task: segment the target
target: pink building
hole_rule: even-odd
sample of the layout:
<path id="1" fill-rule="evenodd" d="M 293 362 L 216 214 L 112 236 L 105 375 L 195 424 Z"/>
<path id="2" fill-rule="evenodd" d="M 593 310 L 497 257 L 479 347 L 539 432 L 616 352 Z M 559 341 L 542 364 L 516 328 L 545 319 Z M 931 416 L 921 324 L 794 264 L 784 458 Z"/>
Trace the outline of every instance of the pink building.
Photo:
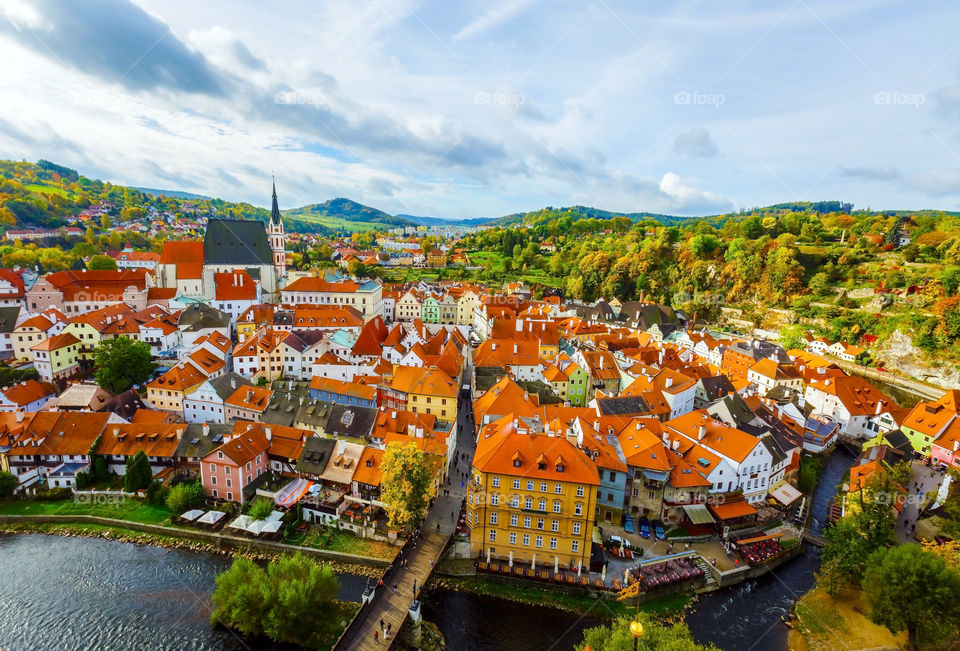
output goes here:
<path id="1" fill-rule="evenodd" d="M 244 503 L 243 489 L 268 470 L 268 450 L 271 443 L 260 428 L 255 430 L 241 433 L 212 451 L 201 462 L 201 479 L 206 494 L 214 498 Z"/>
<path id="2" fill-rule="evenodd" d="M 960 470 L 960 419 L 955 418 L 950 424 L 937 438 L 933 443 L 931 447 L 931 457 L 933 462 L 943 464 L 948 466 L 953 465 Z"/>

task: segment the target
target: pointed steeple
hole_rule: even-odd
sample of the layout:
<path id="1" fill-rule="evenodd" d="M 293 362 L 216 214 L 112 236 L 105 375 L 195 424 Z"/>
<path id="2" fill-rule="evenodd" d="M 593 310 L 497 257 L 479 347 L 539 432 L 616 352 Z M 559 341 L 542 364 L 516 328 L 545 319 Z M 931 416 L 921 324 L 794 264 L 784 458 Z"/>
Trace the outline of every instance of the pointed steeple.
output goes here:
<path id="1" fill-rule="evenodd" d="M 271 224 L 275 223 L 280 224 L 282 223 L 281 218 L 280 211 L 278 206 L 278 202 L 275 184 L 275 176 L 273 179 L 272 200 L 272 204 L 270 220 Z"/>

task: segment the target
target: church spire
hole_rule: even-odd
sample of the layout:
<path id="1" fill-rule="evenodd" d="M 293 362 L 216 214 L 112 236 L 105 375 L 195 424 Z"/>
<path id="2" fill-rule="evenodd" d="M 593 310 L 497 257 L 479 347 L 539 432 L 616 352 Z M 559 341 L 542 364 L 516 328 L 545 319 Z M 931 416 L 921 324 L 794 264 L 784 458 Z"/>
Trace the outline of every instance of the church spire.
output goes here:
<path id="1" fill-rule="evenodd" d="M 280 224 L 282 223 L 281 218 L 280 211 L 278 206 L 278 202 L 275 183 L 275 176 L 273 179 L 272 200 L 272 204 L 270 220 L 271 224 L 275 223 Z"/>

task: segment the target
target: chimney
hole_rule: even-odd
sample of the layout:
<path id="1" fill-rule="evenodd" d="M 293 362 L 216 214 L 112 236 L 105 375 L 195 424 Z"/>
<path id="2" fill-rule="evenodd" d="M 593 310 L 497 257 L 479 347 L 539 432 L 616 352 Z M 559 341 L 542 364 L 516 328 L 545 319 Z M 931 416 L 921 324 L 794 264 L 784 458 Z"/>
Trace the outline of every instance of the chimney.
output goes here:
<path id="1" fill-rule="evenodd" d="M 953 447 L 953 451 L 956 452 L 959 450 L 960 450 L 960 440 L 956 441 L 954 441 Z"/>
<path id="2" fill-rule="evenodd" d="M 272 433 L 271 428 L 272 427 L 268 426 L 264 428 L 265 435 L 268 441 L 272 439 Z"/>
<path id="3" fill-rule="evenodd" d="M 16 422 L 18 423 L 22 423 L 25 415 L 23 411 L 18 410 L 16 413 Z"/>
<path id="4" fill-rule="evenodd" d="M 702 424 L 698 426 L 698 441 L 701 441 L 704 437 L 706 433 L 706 429 L 705 425 Z"/>
<path id="5" fill-rule="evenodd" d="M 665 379 L 665 388 L 669 388 L 672 386 L 673 380 L 670 376 Z"/>
<path id="6" fill-rule="evenodd" d="M 679 446 L 679 440 L 677 439 L 672 442 L 672 449 L 675 451 L 677 451 Z"/>
<path id="7" fill-rule="evenodd" d="M 516 331 L 518 332 L 522 332 L 523 330 L 523 320 L 519 318 L 517 319 L 516 320 Z"/>
<path id="8" fill-rule="evenodd" d="M 882 409 L 882 400 L 878 400 L 876 406 L 875 415 L 879 415 L 881 413 Z"/>
<path id="9" fill-rule="evenodd" d="M 396 411 L 392 411 L 391 414 L 391 418 L 395 420 L 397 416 L 397 412 Z"/>
<path id="10" fill-rule="evenodd" d="M 209 434 L 209 429 L 210 431 L 209 424 L 204 423 L 202 426 L 202 433 L 204 437 L 208 436 Z"/>
<path id="11" fill-rule="evenodd" d="M 423 438 L 424 436 L 424 429 L 421 427 L 417 427 L 415 431 L 416 438 Z"/>
<path id="12" fill-rule="evenodd" d="M 496 350 L 496 342 L 491 342 L 491 350 L 494 351 Z"/>
<path id="13" fill-rule="evenodd" d="M 230 383 L 231 389 L 236 389 L 236 379 L 235 377 L 231 377 L 230 379 Z"/>
<path id="14" fill-rule="evenodd" d="M 516 354 L 517 354 L 518 350 L 518 346 L 517 343 L 514 343 L 513 346 L 513 353 Z"/>

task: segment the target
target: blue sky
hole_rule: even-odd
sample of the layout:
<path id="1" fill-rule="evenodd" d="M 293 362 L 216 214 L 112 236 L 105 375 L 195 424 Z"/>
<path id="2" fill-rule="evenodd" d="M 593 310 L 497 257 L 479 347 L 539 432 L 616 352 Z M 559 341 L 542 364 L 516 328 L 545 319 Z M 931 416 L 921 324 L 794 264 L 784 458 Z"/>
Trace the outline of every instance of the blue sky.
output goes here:
<path id="1" fill-rule="evenodd" d="M 839 199 L 874 208 L 959 208 L 960 176 L 960 4 L 953 2 L 906 3 L 877 1 L 567 2 L 540 0 L 428 2 L 401 0 L 266 3 L 180 0 L 92 0 L 85 2 L 6 0 L 0 6 L 0 157 L 54 160 L 117 183 L 183 190 L 266 206 L 271 172 L 275 172 L 282 206 L 291 207 L 343 196 L 392 212 L 449 217 L 488 217 L 551 206 L 582 204 L 618 211 L 706 214 L 785 201 Z"/>

